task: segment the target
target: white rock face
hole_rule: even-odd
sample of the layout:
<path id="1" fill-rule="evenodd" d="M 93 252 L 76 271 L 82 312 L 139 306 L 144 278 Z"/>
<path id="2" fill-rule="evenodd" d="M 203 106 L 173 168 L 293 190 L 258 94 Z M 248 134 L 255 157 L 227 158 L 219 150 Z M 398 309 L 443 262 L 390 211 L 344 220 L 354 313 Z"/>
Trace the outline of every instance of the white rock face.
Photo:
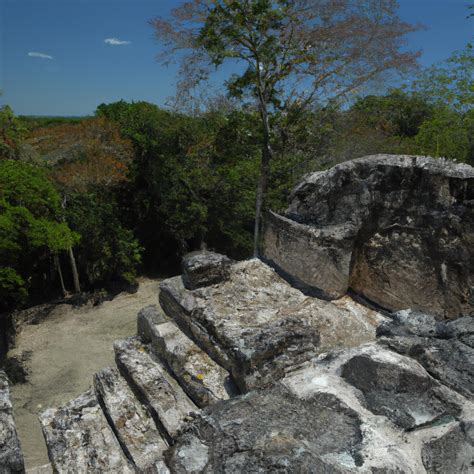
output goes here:
<path id="1" fill-rule="evenodd" d="M 182 434 L 170 450 L 168 459 L 171 470 L 178 473 L 199 472 L 268 472 L 273 469 L 285 472 L 308 472 L 355 473 L 392 472 L 409 473 L 470 472 L 474 460 L 473 425 L 473 402 L 440 385 L 416 361 L 387 350 L 375 343 L 369 343 L 359 347 L 343 350 L 315 359 L 306 367 L 291 373 L 266 390 L 256 390 L 223 403 L 207 407 L 194 427 Z M 362 357 L 367 358 L 367 374 L 358 373 L 356 387 L 347 372 L 359 370 L 353 363 Z M 364 385 L 364 376 L 368 380 L 370 391 Z M 376 367 L 380 372 L 373 373 L 372 367 Z M 435 413 L 440 407 L 446 411 Z"/>

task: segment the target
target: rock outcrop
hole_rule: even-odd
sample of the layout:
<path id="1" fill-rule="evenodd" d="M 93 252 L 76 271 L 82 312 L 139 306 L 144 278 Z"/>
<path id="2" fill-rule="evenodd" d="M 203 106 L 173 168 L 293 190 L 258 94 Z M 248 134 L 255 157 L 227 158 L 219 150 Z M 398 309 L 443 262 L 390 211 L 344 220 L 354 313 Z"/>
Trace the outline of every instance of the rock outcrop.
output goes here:
<path id="1" fill-rule="evenodd" d="M 12 404 L 11 404 L 8 380 L 4 372 L 0 372 L 0 473 L 20 473 L 24 472 L 24 461 L 14 421 Z"/>
<path id="2" fill-rule="evenodd" d="M 474 302 L 474 167 L 425 157 L 389 155 L 375 155 L 343 163 L 327 171 L 314 173 L 306 177 L 293 191 L 289 207 L 283 216 L 273 213 L 268 216 L 264 237 L 264 256 L 294 282 L 329 298 L 339 298 L 350 289 L 383 307 L 392 311 L 408 308 L 426 311 L 440 318 L 452 318 L 472 314 Z"/>
<path id="3" fill-rule="evenodd" d="M 441 436 L 425 443 L 423 447 L 422 454 L 423 464 L 428 472 L 444 473 L 445 472 L 467 473 L 474 471 L 474 423 L 470 422 L 466 423 L 462 422 L 451 427 Z"/>
<path id="4" fill-rule="evenodd" d="M 253 391 L 245 395 L 234 398 L 230 402 L 206 408 L 197 424 L 182 435 L 169 451 L 168 464 L 173 472 L 269 472 L 273 469 L 277 472 L 326 472 L 330 473 L 381 472 L 418 473 L 425 472 L 470 472 L 474 460 L 470 434 L 465 428 L 470 423 L 460 422 L 454 417 L 439 420 L 431 424 L 421 424 L 415 429 L 405 429 L 387 417 L 379 415 L 372 404 L 368 404 L 359 391 L 338 375 L 342 365 L 349 356 L 358 357 L 358 352 L 340 353 L 334 360 L 320 360 L 312 366 L 288 375 L 268 390 Z M 435 447 L 444 445 L 442 465 L 453 465 L 452 471 L 437 470 L 436 465 L 441 461 Z M 373 345 L 363 349 L 376 357 L 391 356 Z M 472 417 L 472 404 L 460 397 L 459 401 L 467 414 Z M 463 443 L 458 445 L 444 439 L 453 430 Z M 419 406 L 429 410 L 430 406 L 421 402 Z M 429 380 L 430 376 L 425 372 L 423 377 Z M 451 392 L 453 399 L 458 396 Z"/>
<path id="5" fill-rule="evenodd" d="M 364 398 L 365 404 L 373 413 L 385 416 L 397 425 L 406 430 L 422 426 L 443 418 L 455 418 L 461 414 L 461 405 L 453 394 L 430 376 L 417 362 L 377 347 L 369 347 L 369 351 L 364 347 L 358 354 L 351 357 L 342 367 L 341 377 L 362 393 Z"/>
<path id="6" fill-rule="evenodd" d="M 186 289 L 180 276 L 162 282 L 160 298 L 165 314 L 157 307 L 147 307 L 138 314 L 138 336 L 114 344 L 118 369 L 108 368 L 95 375 L 94 389 L 62 408 L 43 413 L 42 422 L 52 464 L 56 472 L 68 472 L 67 466 L 74 466 L 75 471 L 182 473 L 247 472 L 293 472 L 362 473 L 385 472 L 418 473 L 471 472 L 474 465 L 472 376 L 474 363 L 470 345 L 474 327 L 474 317 L 442 322 L 432 316 L 414 311 L 402 311 L 387 318 L 347 297 L 328 302 L 301 293 L 259 259 L 230 264 L 225 280 L 192 290 Z M 451 356 L 435 349 L 444 342 L 453 345 Z"/>
<path id="7" fill-rule="evenodd" d="M 158 420 L 164 432 L 166 439 L 170 440 L 176 437 L 184 423 L 191 415 L 199 410 L 183 391 L 178 382 L 170 375 L 162 364 L 155 360 L 149 348 L 134 337 L 123 341 L 116 342 L 114 346 L 117 364 L 120 369 L 154 418 Z"/>
<path id="8" fill-rule="evenodd" d="M 283 385 L 278 385 L 267 391 L 254 391 L 208 410 L 200 420 L 196 428 L 183 435 L 171 449 L 169 463 L 174 473 L 204 472 L 233 472 L 237 473 L 258 472 L 345 472 L 361 464 L 360 451 L 363 437 L 362 422 L 357 413 L 334 394 L 319 391 L 303 398 Z"/>
<path id="9" fill-rule="evenodd" d="M 115 342 L 116 366 L 95 374 L 94 388 L 62 408 L 45 411 L 42 422 L 52 465 L 57 472 L 233 473 L 238 472 L 407 473 L 474 473 L 474 308 L 465 291 L 472 282 L 472 219 L 462 223 L 460 217 L 472 218 L 471 168 L 435 163 L 429 158 L 377 157 L 363 159 L 308 178 L 295 192 L 287 217 L 273 215 L 265 233 L 266 253 L 284 276 L 259 259 L 235 262 L 213 252 L 195 253 L 185 258 L 182 275 L 161 282 L 158 306 L 145 307 L 138 315 L 137 336 Z M 390 314 L 367 307 L 345 294 L 349 286 L 382 306 L 399 308 L 406 300 L 416 307 Z M 424 295 L 424 284 L 432 284 L 427 271 L 437 264 L 436 288 Z M 390 264 L 400 271 L 400 281 L 395 283 Z M 304 292 L 288 282 L 304 286 Z M 322 292 L 333 300 L 320 299 Z M 433 312 L 419 310 L 429 305 Z"/>

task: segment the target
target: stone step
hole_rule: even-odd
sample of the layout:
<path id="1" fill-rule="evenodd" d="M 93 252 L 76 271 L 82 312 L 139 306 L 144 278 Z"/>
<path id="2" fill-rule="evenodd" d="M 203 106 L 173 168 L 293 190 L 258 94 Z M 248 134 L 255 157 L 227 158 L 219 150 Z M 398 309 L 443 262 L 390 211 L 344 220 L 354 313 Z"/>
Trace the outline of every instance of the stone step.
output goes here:
<path id="1" fill-rule="evenodd" d="M 195 414 L 200 411 L 184 392 L 176 380 L 169 374 L 164 366 L 152 356 L 149 346 L 144 345 L 136 336 L 128 339 L 114 342 L 114 347 L 117 365 L 122 374 L 127 380 L 138 397 L 148 408 L 158 426 L 169 442 L 173 441 L 182 429 L 187 421 L 191 420 Z"/>
<path id="2" fill-rule="evenodd" d="M 103 413 L 97 398 L 93 390 L 89 390 L 59 409 L 48 409 L 39 416 L 48 449 L 48 454 L 55 473 L 77 473 L 84 474 L 92 472 L 129 474 L 135 471 L 124 454 L 118 441 L 108 423 Z"/>
<path id="3" fill-rule="evenodd" d="M 53 474 L 53 469 L 50 463 L 42 465 L 38 466 L 35 466 L 31 468 L 27 468 L 25 472 L 25 474 Z"/>
<path id="4" fill-rule="evenodd" d="M 24 472 L 24 460 L 17 433 L 13 416 L 13 408 L 11 403 L 8 379 L 4 372 L 0 372 L 0 473 L 19 473 Z"/>
<path id="5" fill-rule="evenodd" d="M 137 399 L 125 380 L 116 368 L 106 368 L 95 374 L 94 379 L 94 386 L 105 415 L 125 453 L 139 472 L 167 474 L 168 470 L 163 460 L 163 452 L 167 449 L 168 445 L 158 431 L 154 422 L 145 409 Z"/>
<path id="6" fill-rule="evenodd" d="M 357 303 L 348 296 L 332 302 L 307 296 L 291 286 L 272 269 L 260 260 L 253 259 L 236 263 L 229 268 L 227 278 L 221 283 L 190 290 L 185 287 L 181 277 L 170 278 L 160 283 L 160 302 L 164 311 L 175 320 L 179 327 L 219 364 L 229 371 L 242 392 L 271 385 L 286 374 L 322 353 L 332 350 L 355 346 L 374 340 L 377 325 L 384 319 L 382 315 Z"/>
<path id="7" fill-rule="evenodd" d="M 139 313 L 138 320 L 139 333 L 143 342 L 151 344 L 152 351 L 162 360 L 176 378 L 184 390 L 195 403 L 202 408 L 217 401 L 227 399 L 239 393 L 231 379 L 229 372 L 223 368 L 214 361 L 177 327 L 175 323 L 171 321 L 164 322 L 157 317 L 156 311 L 143 311 Z"/>

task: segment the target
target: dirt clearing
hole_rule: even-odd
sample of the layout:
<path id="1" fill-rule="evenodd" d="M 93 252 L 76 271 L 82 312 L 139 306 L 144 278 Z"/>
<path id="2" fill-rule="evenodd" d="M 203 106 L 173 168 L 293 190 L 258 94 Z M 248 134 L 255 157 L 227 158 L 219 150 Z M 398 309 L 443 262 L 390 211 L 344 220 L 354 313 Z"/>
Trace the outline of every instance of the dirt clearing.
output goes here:
<path id="1" fill-rule="evenodd" d="M 159 280 L 141 279 L 138 291 L 134 294 L 121 294 L 97 307 L 87 305 L 78 309 L 65 304 L 56 307 L 47 319 L 38 325 L 25 325 L 16 338 L 16 347 L 10 351 L 9 355 L 17 355 L 25 351 L 31 351 L 31 357 L 28 363 L 30 372 L 29 383 L 16 385 L 11 388 L 16 424 L 25 457 L 26 467 L 30 468 L 49 463 L 47 453 L 37 414 L 47 408 L 62 405 L 88 388 L 92 382 L 92 376 L 98 369 L 114 364 L 114 358 L 112 345 L 113 341 L 136 333 L 136 313 L 143 307 L 150 304 L 157 304 Z"/>

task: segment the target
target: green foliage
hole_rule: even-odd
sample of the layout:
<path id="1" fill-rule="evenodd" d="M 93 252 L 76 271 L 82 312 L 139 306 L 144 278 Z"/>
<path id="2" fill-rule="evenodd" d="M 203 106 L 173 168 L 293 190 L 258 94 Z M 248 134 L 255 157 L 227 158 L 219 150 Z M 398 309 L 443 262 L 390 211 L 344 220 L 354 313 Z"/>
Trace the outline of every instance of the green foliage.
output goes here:
<path id="1" fill-rule="evenodd" d="M 472 44 L 468 44 L 465 49 L 452 55 L 443 63 L 428 68 L 424 73 L 413 85 L 415 93 L 423 96 L 425 100 L 433 104 L 434 110 L 431 117 L 424 121 L 415 140 L 420 152 L 474 164 L 473 122 L 474 92 L 474 49 Z"/>
<path id="2" fill-rule="evenodd" d="M 128 104 L 122 101 L 114 104 L 99 106 L 97 113 L 113 120 L 117 120 L 124 135 L 132 139 L 136 149 L 136 156 L 131 169 L 131 182 L 126 193 L 130 198 L 122 201 L 128 227 L 134 228 L 141 244 L 146 249 L 144 261 L 153 267 L 174 263 L 182 253 L 205 244 L 235 256 L 247 256 L 250 250 L 256 180 L 258 171 L 258 136 L 255 116 L 236 111 L 228 115 L 217 112 L 194 117 L 164 111 L 150 104 L 142 103 Z"/>
<path id="3" fill-rule="evenodd" d="M 397 18 L 395 2 L 387 0 L 376 2 L 361 0 L 346 2 L 331 0 L 323 2 L 308 2 L 304 0 L 216 0 L 211 2 L 198 0 L 184 3 L 172 10 L 170 18 L 153 20 L 157 38 L 165 43 L 164 55 L 174 56 L 177 50 L 187 50 L 188 54 L 183 56 L 179 91 L 188 96 L 190 91 L 209 75 L 210 71 L 230 62 L 233 72 L 225 83 L 229 96 L 258 109 L 260 121 L 261 166 L 257 185 L 255 212 L 254 255 L 258 255 L 262 215 L 271 178 L 271 170 L 275 157 L 273 150 L 275 131 L 271 128 L 279 113 L 286 113 L 293 108 L 304 110 L 311 104 L 341 97 L 358 88 L 383 72 L 405 68 L 413 65 L 418 55 L 400 51 L 404 35 L 417 29 Z"/>
<path id="4" fill-rule="evenodd" d="M 23 300 L 30 288 L 34 287 L 36 291 L 45 288 L 49 282 L 44 279 L 44 273 L 48 270 L 51 254 L 71 247 L 78 239 L 78 235 L 71 231 L 66 224 L 60 221 L 60 197 L 41 169 L 15 160 L 2 160 L 0 164 L 0 267 L 4 269 L 1 279 L 2 287 L 0 291 L 11 294 L 9 299 L 2 300 L 4 305 L 10 301 Z"/>
<path id="5" fill-rule="evenodd" d="M 474 105 L 474 48 L 472 44 L 468 44 L 464 50 L 454 53 L 444 62 L 426 69 L 422 75 L 413 85 L 413 89 L 420 94 L 424 95 L 426 100 L 430 101 L 441 107 L 448 107 L 453 110 L 460 113 L 464 113 L 470 110 Z"/>
<path id="6" fill-rule="evenodd" d="M 433 107 L 422 96 L 415 94 L 408 94 L 399 89 L 394 89 L 384 96 L 378 96 L 370 95 L 359 99 L 351 106 L 349 115 L 354 124 L 365 124 L 366 127 L 383 132 L 386 136 L 409 137 L 413 137 L 417 135 L 421 125 L 432 113 Z"/>
<path id="7" fill-rule="evenodd" d="M 0 197 L 11 205 L 25 207 L 36 217 L 44 215 L 52 217 L 56 217 L 59 211 L 60 205 L 60 197 L 52 184 L 47 180 L 44 172 L 40 169 L 31 165 L 10 160 L 0 162 L 1 171 L 0 178 Z"/>
<path id="8" fill-rule="evenodd" d="M 431 119 L 424 122 L 421 127 L 419 133 L 416 137 L 416 144 L 418 145 L 420 153 L 430 155 L 436 157 L 445 157 L 462 162 L 470 162 L 474 164 L 474 151 L 473 147 L 474 125 L 474 109 L 464 114 L 461 114 L 446 107 L 441 107 L 436 109 Z"/>
<path id="9" fill-rule="evenodd" d="M 94 287 L 107 286 L 113 283 L 134 283 L 136 276 L 136 270 L 141 261 L 141 249 L 130 230 L 124 228 L 119 219 L 120 213 L 112 192 L 92 192 L 86 193 L 75 193 L 69 196 L 65 213 L 66 220 L 71 229 L 81 235 L 81 240 L 75 248 L 75 255 L 79 273 L 87 287 Z"/>
<path id="10" fill-rule="evenodd" d="M 1 302 L 0 307 L 6 308 L 15 304 L 21 304 L 27 299 L 27 292 L 25 288 L 25 282 L 21 276 L 12 268 L 8 267 L 0 268 L 0 298 Z"/>

